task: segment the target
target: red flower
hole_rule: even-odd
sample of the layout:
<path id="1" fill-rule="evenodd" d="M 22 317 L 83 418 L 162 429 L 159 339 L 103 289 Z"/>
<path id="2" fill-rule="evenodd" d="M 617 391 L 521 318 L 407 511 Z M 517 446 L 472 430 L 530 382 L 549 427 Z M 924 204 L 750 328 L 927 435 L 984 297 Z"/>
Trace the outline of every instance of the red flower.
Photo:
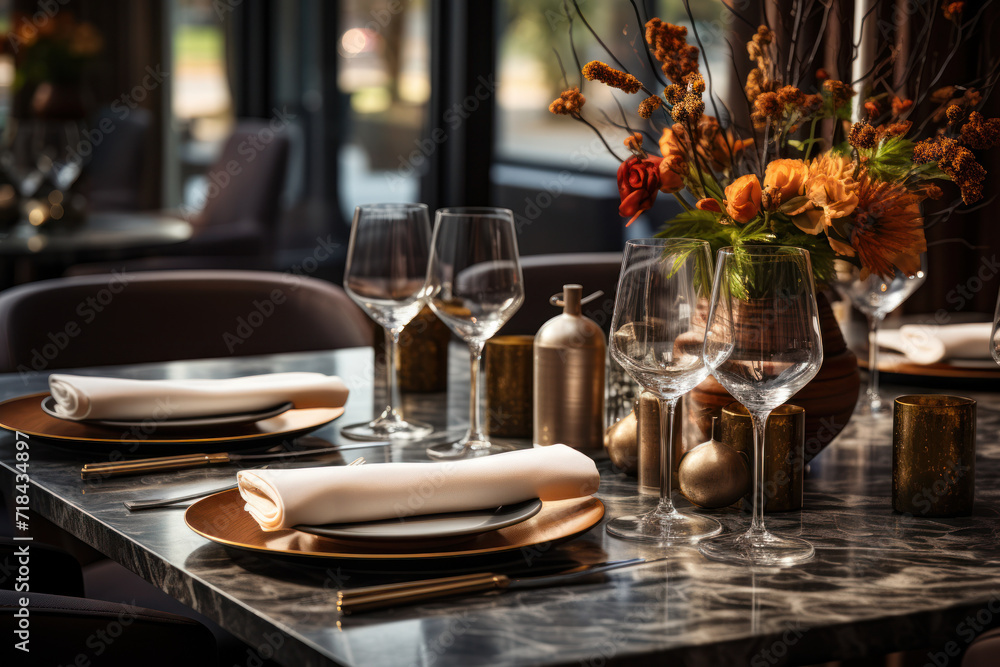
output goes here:
<path id="1" fill-rule="evenodd" d="M 618 169 L 617 176 L 618 187 L 621 201 L 619 212 L 622 217 L 629 217 L 626 227 L 633 223 L 639 215 L 650 208 L 654 203 L 661 184 L 659 169 L 659 164 L 662 158 L 652 156 L 643 159 L 633 156 L 622 163 Z"/>
<path id="2" fill-rule="evenodd" d="M 717 200 L 713 198 L 705 198 L 698 201 L 695 206 L 697 210 L 720 213 L 722 212 L 721 206 Z"/>

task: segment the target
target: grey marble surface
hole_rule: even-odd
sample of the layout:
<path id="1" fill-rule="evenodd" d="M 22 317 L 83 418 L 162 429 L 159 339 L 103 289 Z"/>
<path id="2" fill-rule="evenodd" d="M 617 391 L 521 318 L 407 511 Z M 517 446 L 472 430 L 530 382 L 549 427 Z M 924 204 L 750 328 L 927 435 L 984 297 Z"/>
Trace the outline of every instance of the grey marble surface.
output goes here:
<path id="1" fill-rule="evenodd" d="M 923 519 L 896 515 L 890 510 L 891 419 L 868 424 L 857 420 L 813 462 L 807 479 L 804 512 L 767 517 L 771 530 L 808 539 L 818 548 L 815 560 L 795 568 L 757 571 L 708 561 L 693 549 L 645 547 L 607 537 L 601 525 L 565 545 L 523 551 L 501 563 L 449 563 L 431 573 L 425 564 L 389 571 L 368 570 L 336 561 L 284 561 L 228 550 L 193 533 L 184 525 L 182 509 L 128 513 L 121 500 L 208 489 L 232 480 L 235 466 L 90 482 L 79 480 L 81 463 L 107 458 L 110 454 L 71 452 L 31 440 L 31 507 L 255 646 L 287 665 L 571 665 L 640 664 L 753 665 L 804 664 L 911 648 L 937 652 L 950 639 L 963 646 L 985 626 L 1000 623 L 1000 522 L 1000 394 L 974 393 L 979 402 L 976 511 L 971 518 Z M 567 559 L 588 562 L 639 556 L 666 557 L 664 561 L 608 575 L 605 581 L 558 588 L 473 596 L 341 618 L 334 605 L 337 589 L 470 569 L 524 570 Z M 199 361 L 109 369 L 126 377 L 221 377 L 282 370 L 311 370 L 342 375 L 353 389 L 346 416 L 314 435 L 337 443 L 339 426 L 368 419 L 373 410 L 371 350 L 349 350 L 220 361 Z M 460 429 L 468 411 L 467 362 L 459 349 L 452 359 L 453 386 L 447 395 L 407 396 L 405 406 L 412 416 Z M 605 460 L 599 496 L 609 508 L 605 520 L 653 503 L 637 497 L 634 480 L 613 471 Z M 422 459 L 423 447 L 394 445 L 347 452 L 344 460 L 363 454 L 369 461 Z M 45 377 L 0 376 L 0 397 L 6 398 L 45 389 Z M 0 434 L 1 484 L 12 485 L 13 436 Z M 711 512 L 731 531 L 745 528 L 749 516 L 730 509 Z M 883 393 L 891 397 L 905 390 L 888 386 Z"/>

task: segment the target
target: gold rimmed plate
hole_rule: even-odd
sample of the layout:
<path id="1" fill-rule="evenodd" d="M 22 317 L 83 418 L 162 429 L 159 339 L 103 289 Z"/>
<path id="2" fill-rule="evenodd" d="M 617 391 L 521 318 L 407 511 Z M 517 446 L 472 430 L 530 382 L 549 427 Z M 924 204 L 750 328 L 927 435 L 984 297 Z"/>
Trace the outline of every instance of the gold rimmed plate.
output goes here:
<path id="1" fill-rule="evenodd" d="M 599 523 L 604 514 L 604 504 L 594 497 L 543 502 L 540 511 L 532 517 L 509 526 L 472 536 L 468 540 L 444 545 L 433 542 L 408 541 L 404 544 L 342 541 L 294 530 L 264 532 L 244 508 L 245 503 L 237 490 L 229 490 L 209 496 L 194 503 L 185 511 L 185 522 L 193 531 L 210 540 L 228 547 L 273 555 L 375 561 L 389 561 L 473 557 L 500 554 L 544 544 L 553 544 L 577 537 Z"/>
<path id="2" fill-rule="evenodd" d="M 154 450 L 159 454 L 165 449 L 188 445 L 206 446 L 251 443 L 278 438 L 292 438 L 312 431 L 340 417 L 344 411 L 343 407 L 329 408 L 289 409 L 271 417 L 249 422 L 169 428 L 161 432 L 156 429 L 156 421 L 130 426 L 112 426 L 103 424 L 65 420 L 47 414 L 42 408 L 42 402 L 49 394 L 45 392 L 6 400 L 0 403 L 0 428 L 16 431 L 61 445 L 83 450 L 114 449 L 127 445 L 130 453 L 144 448 L 147 454 Z"/>

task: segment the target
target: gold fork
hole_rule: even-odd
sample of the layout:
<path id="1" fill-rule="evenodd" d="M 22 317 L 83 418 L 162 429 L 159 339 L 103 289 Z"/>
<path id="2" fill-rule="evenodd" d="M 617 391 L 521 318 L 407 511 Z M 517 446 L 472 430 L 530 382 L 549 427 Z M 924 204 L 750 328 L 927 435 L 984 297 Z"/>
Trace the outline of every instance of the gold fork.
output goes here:
<path id="1" fill-rule="evenodd" d="M 162 498 L 142 500 L 123 501 L 124 506 L 131 511 L 136 511 L 168 507 L 176 504 L 195 499 L 238 488 L 238 484 L 230 484 L 225 487 L 217 488 L 186 495 L 168 498 Z M 355 459 L 346 465 L 347 467 L 363 465 L 366 461 L 363 456 Z M 261 469 L 268 467 L 264 466 Z"/>

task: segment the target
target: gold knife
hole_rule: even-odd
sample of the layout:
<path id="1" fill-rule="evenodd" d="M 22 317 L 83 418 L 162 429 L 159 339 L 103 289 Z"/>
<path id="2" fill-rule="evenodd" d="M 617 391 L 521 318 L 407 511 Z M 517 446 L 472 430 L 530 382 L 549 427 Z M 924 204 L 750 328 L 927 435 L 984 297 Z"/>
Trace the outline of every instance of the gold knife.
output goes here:
<path id="1" fill-rule="evenodd" d="M 560 585 L 592 575 L 617 569 L 666 560 L 664 557 L 653 559 L 639 558 L 607 562 L 573 569 L 556 574 L 535 577 L 511 578 L 507 575 L 490 572 L 400 583 L 378 585 L 340 591 L 337 597 L 337 609 L 344 615 L 382 609 L 400 605 L 465 594 L 497 590 L 510 590 L 536 588 Z"/>
<path id="2" fill-rule="evenodd" d="M 301 457 L 379 446 L 387 446 L 390 442 L 367 442 L 349 445 L 340 445 L 323 448 L 248 455 L 224 452 L 218 453 L 200 453 L 149 458 L 131 461 L 113 461 L 90 463 L 84 465 L 81 470 L 81 478 L 85 480 L 106 478 L 177 470 L 196 467 L 231 463 L 286 460 Z"/>

